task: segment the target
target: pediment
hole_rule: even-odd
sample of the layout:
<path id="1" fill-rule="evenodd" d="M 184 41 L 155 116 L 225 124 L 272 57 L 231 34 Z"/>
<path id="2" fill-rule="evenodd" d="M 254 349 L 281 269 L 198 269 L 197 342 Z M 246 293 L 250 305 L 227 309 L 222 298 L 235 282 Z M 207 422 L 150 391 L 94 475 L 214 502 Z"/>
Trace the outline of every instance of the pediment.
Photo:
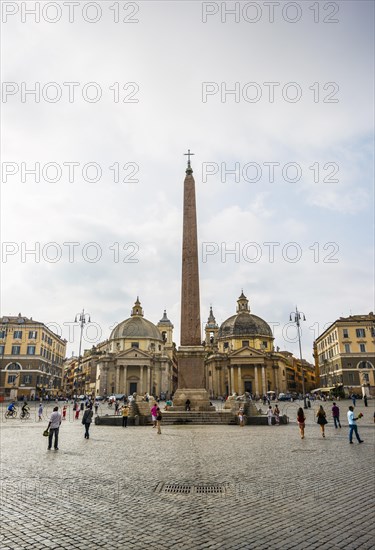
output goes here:
<path id="1" fill-rule="evenodd" d="M 265 354 L 261 351 L 251 347 L 247 346 L 245 346 L 228 354 L 230 358 L 250 358 L 248 357 L 260 358 L 264 359 Z"/>
<path id="2" fill-rule="evenodd" d="M 149 360 L 152 356 L 148 353 L 138 348 L 130 348 L 127 350 L 125 350 L 118 353 L 115 357 L 116 360 L 125 359 L 136 358 L 134 359 L 144 358 Z"/>

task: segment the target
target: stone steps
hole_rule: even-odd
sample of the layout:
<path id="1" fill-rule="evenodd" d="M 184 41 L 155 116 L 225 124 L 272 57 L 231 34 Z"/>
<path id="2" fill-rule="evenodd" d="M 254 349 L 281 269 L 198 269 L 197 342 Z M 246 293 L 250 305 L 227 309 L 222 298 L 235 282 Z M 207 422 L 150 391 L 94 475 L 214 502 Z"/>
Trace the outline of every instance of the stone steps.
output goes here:
<path id="1" fill-rule="evenodd" d="M 211 412 L 207 411 L 170 411 L 162 411 L 163 417 L 162 424 L 166 425 L 177 424 L 223 424 L 227 425 L 232 424 L 236 424 L 237 418 L 230 412 L 223 412 L 215 411 Z"/>

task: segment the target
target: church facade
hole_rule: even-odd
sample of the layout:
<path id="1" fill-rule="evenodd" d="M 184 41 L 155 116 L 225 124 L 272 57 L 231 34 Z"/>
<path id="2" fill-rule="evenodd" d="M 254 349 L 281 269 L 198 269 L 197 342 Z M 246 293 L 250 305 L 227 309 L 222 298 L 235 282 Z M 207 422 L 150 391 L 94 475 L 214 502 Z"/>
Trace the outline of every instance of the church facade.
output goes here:
<path id="1" fill-rule="evenodd" d="M 300 361 L 296 360 L 290 352 L 279 351 L 274 349 L 274 338 L 270 326 L 261 318 L 251 313 L 248 299 L 242 292 L 237 301 L 236 314 L 230 317 L 218 327 L 211 307 L 209 316 L 205 329 L 205 339 L 206 359 L 205 363 L 207 387 L 211 397 L 230 395 L 234 393 L 241 395 L 248 392 L 255 397 L 263 396 L 269 392 L 273 392 L 277 395 L 282 392 L 286 393 L 292 391 L 297 393 L 302 390 L 302 372 Z M 315 387 L 314 366 L 304 361 L 303 367 L 306 392 Z"/>
<path id="2" fill-rule="evenodd" d="M 96 376 L 96 395 L 109 396 L 113 394 L 122 394 L 129 395 L 135 393 L 142 395 L 146 393 L 153 395 L 170 395 L 175 389 L 177 381 L 177 364 L 175 346 L 173 342 L 173 326 L 165 311 L 157 326 L 145 318 L 141 304 L 138 297 L 131 311 L 131 316 L 117 325 L 113 330 L 108 340 L 98 346 L 96 353 L 99 353 L 98 358 Z"/>

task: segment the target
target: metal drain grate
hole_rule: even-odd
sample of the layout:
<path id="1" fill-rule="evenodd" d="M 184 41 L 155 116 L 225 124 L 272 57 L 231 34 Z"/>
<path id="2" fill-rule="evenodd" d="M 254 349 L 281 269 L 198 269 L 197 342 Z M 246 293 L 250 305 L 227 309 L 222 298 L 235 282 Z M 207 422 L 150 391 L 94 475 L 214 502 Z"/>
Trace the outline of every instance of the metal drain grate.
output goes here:
<path id="1" fill-rule="evenodd" d="M 228 488 L 228 484 L 213 483 L 209 484 L 181 483 L 165 483 L 161 482 L 155 487 L 154 492 L 165 494 L 201 495 L 205 494 L 208 495 L 215 495 L 227 493 L 226 492 Z"/>

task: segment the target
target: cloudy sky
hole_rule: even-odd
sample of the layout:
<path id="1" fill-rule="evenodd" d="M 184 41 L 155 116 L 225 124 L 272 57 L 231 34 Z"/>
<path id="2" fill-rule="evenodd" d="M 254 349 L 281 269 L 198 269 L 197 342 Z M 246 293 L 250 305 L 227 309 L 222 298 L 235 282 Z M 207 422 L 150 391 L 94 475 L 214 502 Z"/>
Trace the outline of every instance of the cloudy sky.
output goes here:
<path id="1" fill-rule="evenodd" d="M 297 306 L 306 315 L 302 333 L 304 357 L 312 362 L 312 342 L 337 317 L 374 311 L 373 64 L 373 2 L 281 2 L 273 8 L 262 2 L 81 2 L 2 2 L 2 260 L 2 315 L 24 315 L 49 324 L 68 340 L 67 353 L 78 352 L 79 329 L 72 321 L 84 307 L 94 323 L 84 333 L 85 348 L 108 337 L 114 325 L 127 317 L 138 294 L 147 318 L 156 323 L 166 309 L 175 327 L 175 341 L 179 343 L 182 218 L 182 195 L 188 147 L 195 153 L 192 162 L 196 184 L 199 232 L 202 333 L 211 304 L 218 323 L 235 313 L 236 301 L 242 289 L 249 299 L 252 312 L 266 320 L 274 329 L 275 345 L 298 354 L 295 329 L 289 325 L 289 314 Z"/>

